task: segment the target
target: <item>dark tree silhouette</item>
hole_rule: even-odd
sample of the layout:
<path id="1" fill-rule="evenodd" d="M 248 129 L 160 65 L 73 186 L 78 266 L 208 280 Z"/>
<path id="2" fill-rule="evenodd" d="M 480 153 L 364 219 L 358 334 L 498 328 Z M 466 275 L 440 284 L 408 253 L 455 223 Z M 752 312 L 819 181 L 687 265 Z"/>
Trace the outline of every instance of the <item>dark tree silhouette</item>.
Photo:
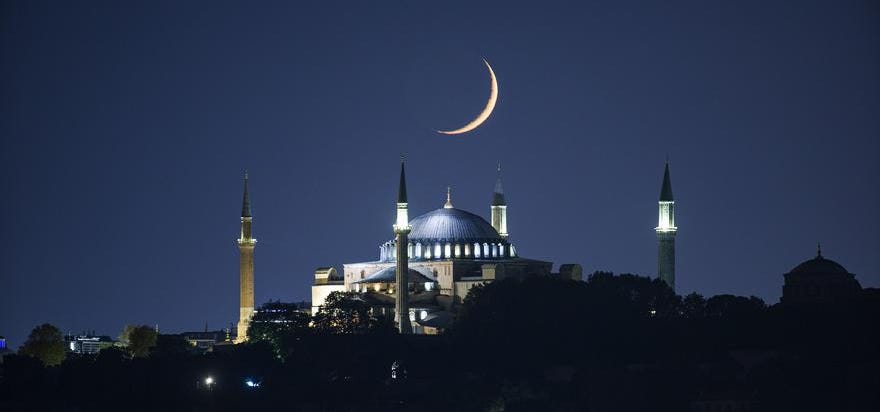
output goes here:
<path id="1" fill-rule="evenodd" d="M 146 325 L 136 326 L 126 325 L 120 337 L 121 341 L 126 344 L 129 352 L 133 357 L 145 357 L 149 355 L 151 348 L 155 346 L 157 341 L 157 334 L 154 328 Z"/>
<path id="2" fill-rule="evenodd" d="M 706 302 L 706 315 L 712 317 L 733 317 L 752 316 L 757 315 L 764 311 L 767 307 L 763 300 L 754 296 L 746 297 L 724 294 L 711 297 Z"/>
<path id="3" fill-rule="evenodd" d="M 343 334 L 386 333 L 392 333 L 394 329 L 390 321 L 383 316 L 374 316 L 369 304 L 363 300 L 359 294 L 351 292 L 331 292 L 313 319 L 315 329 L 320 333 Z"/>
<path id="4" fill-rule="evenodd" d="M 36 358 L 40 360 L 44 365 L 49 366 L 59 365 L 65 359 L 66 353 L 63 337 L 59 329 L 53 325 L 47 323 L 36 327 L 32 330 L 28 338 L 19 351 L 20 354 Z"/>
<path id="5" fill-rule="evenodd" d="M 698 319 L 706 316 L 706 299 L 701 295 L 695 292 L 694 292 L 684 297 L 682 300 L 681 314 L 686 318 L 693 319 Z"/>
<path id="6" fill-rule="evenodd" d="M 311 317 L 306 313 L 301 312 L 296 304 L 271 301 L 264 304 L 255 312 L 248 329 L 248 338 L 251 343 L 267 343 L 278 358 L 286 358 L 298 338 L 308 335 L 312 332 L 310 327 Z"/>

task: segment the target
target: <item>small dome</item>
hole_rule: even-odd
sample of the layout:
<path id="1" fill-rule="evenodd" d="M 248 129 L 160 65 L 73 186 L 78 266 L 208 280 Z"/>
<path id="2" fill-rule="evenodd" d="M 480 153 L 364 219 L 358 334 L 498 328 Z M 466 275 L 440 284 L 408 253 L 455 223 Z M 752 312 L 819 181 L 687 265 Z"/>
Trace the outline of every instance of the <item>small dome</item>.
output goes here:
<path id="1" fill-rule="evenodd" d="M 475 214 L 457 208 L 441 208 L 421 215 L 411 220 L 410 224 L 412 229 L 408 239 L 412 242 L 431 242 L 438 241 L 459 243 L 464 242 L 489 242 L 493 243 L 504 242 L 496 230 L 483 218 Z"/>
<path id="2" fill-rule="evenodd" d="M 791 274 L 848 274 L 849 272 L 840 264 L 832 260 L 824 258 L 821 254 L 814 258 L 806 261 L 800 264 L 790 271 Z"/>

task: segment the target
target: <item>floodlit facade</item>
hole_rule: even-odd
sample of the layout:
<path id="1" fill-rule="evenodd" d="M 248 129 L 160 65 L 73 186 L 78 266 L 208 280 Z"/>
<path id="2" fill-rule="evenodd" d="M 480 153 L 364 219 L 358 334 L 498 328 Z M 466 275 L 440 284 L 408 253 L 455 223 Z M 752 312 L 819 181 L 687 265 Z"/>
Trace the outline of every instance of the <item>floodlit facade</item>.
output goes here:
<path id="1" fill-rule="evenodd" d="M 66 352 L 87 355 L 95 355 L 102 349 L 114 346 L 115 342 L 110 337 L 106 336 L 82 335 L 77 336 L 69 335 L 64 336 Z"/>

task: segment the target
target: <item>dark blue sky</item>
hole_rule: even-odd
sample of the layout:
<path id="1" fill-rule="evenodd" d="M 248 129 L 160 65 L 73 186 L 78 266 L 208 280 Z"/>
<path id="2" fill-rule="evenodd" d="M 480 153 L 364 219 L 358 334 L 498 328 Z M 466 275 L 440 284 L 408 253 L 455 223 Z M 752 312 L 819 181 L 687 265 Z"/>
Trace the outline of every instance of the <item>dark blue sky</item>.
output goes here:
<path id="1" fill-rule="evenodd" d="M 677 209 L 677 280 L 680 293 L 757 295 L 772 303 L 779 299 L 783 273 L 815 254 L 816 242 L 867 286 L 880 286 L 880 12 L 875 1 L 691 1 L 459 4 L 440 2 L 277 2 L 105 2 L 3 2 L 0 23 L 0 119 L 3 215 L 0 333 L 17 347 L 36 323 L 51 322 L 68 331 L 94 330 L 116 336 L 126 323 L 158 324 L 164 332 L 225 327 L 238 317 L 238 233 L 242 170 L 250 169 L 256 238 L 256 299 L 309 300 L 314 267 L 375 259 L 379 243 L 391 238 L 399 155 L 407 153 L 411 216 L 443 206 L 446 185 L 452 185 L 455 206 L 487 216 L 497 160 L 504 163 L 511 236 L 523 256 L 584 265 L 585 271 L 606 270 L 653 275 L 656 271 L 656 207 L 665 155 L 669 154 Z M 493 116 L 473 133 L 451 138 L 431 131 L 462 126 L 480 111 L 490 90 L 481 57 L 490 60 L 499 78 L 500 98 Z"/>

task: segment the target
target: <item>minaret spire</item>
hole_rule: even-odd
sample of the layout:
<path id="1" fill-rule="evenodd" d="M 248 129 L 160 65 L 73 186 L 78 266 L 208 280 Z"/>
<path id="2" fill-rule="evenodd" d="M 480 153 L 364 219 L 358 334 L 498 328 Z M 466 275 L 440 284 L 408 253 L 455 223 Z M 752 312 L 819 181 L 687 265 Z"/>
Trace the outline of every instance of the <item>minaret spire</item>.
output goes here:
<path id="1" fill-rule="evenodd" d="M 252 236 L 252 218 L 248 186 L 249 173 L 245 170 L 240 236 L 237 241 L 240 253 L 240 318 L 237 327 L 237 332 L 236 343 L 246 342 L 247 338 L 247 332 L 250 321 L 254 313 L 254 251 L 256 240 Z"/>
<path id="2" fill-rule="evenodd" d="M 251 205 L 249 195 L 249 190 L 248 185 L 249 177 L 248 172 L 249 171 L 245 170 L 244 175 L 244 187 L 243 192 L 242 213 L 241 217 L 251 217 Z"/>
<path id="3" fill-rule="evenodd" d="M 669 169 L 668 157 L 665 166 L 664 175 L 661 190 L 660 197 L 659 201 L 664 201 L 673 202 L 674 200 Z"/>
<path id="4" fill-rule="evenodd" d="M 395 319 L 400 334 L 411 334 L 412 330 L 409 315 L 408 295 L 409 291 L 408 270 L 408 260 L 409 248 L 408 235 L 411 229 L 408 222 L 408 206 L 406 192 L 405 169 L 405 160 L 402 155 L 401 160 L 400 182 L 398 191 L 396 224 L 393 226 L 396 239 L 396 248 Z"/>
<path id="5" fill-rule="evenodd" d="M 669 167 L 668 155 L 666 160 L 658 205 L 658 225 L 655 229 L 658 239 L 658 277 L 666 283 L 671 288 L 675 291 L 675 237 L 677 230 L 674 213 L 675 205 L 672 189 Z"/>
<path id="6" fill-rule="evenodd" d="M 454 208 L 454 207 L 451 201 L 451 188 L 449 185 L 447 188 L 447 199 L 445 205 L 444 203 L 444 208 L 449 209 Z"/>
<path id="7" fill-rule="evenodd" d="M 504 196 L 502 181 L 502 173 L 501 162 L 499 162 L 497 168 L 497 177 L 494 189 L 493 196 L 493 205 L 506 205 L 506 202 Z"/>
<path id="8" fill-rule="evenodd" d="M 507 206 L 503 191 L 501 162 L 499 161 L 497 168 L 497 177 L 494 189 L 490 208 L 491 216 L 491 224 L 501 236 L 502 238 L 506 239 L 509 235 L 507 229 L 507 217 L 506 210 Z"/>
<path id="9" fill-rule="evenodd" d="M 401 164 L 398 193 L 397 203 L 407 203 L 406 179 L 405 176 L 405 157 L 401 155 Z"/>

